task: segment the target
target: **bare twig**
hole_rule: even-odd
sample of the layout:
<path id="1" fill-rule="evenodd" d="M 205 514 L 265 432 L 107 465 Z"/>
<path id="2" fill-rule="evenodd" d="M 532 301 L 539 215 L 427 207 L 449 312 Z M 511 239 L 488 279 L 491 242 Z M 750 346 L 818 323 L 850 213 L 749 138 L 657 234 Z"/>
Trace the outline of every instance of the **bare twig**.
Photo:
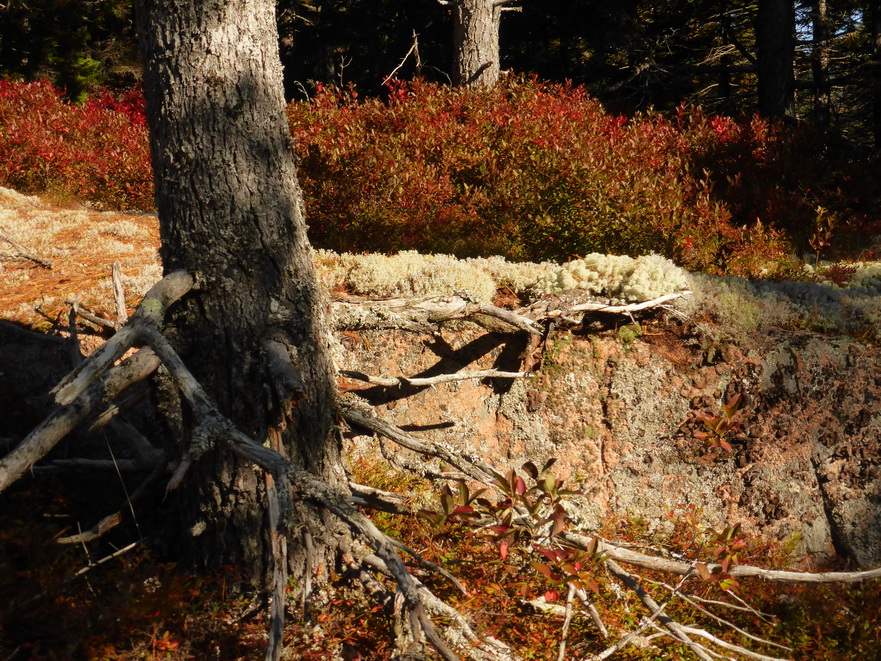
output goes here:
<path id="1" fill-rule="evenodd" d="M 17 257 L 24 260 L 33 262 L 38 265 L 46 269 L 52 269 L 52 262 L 44 258 L 39 257 L 33 252 L 19 242 L 4 229 L 0 227 L 0 239 L 13 247 L 18 253 Z"/>
<path id="2" fill-rule="evenodd" d="M 95 562 L 91 562 L 77 571 L 66 579 L 34 596 L 29 598 L 21 603 L 16 605 L 7 612 L 11 612 L 15 610 L 19 610 L 43 599 L 51 590 L 56 589 L 71 582 L 84 575 L 90 571 L 134 549 L 145 540 L 139 539 Z"/>
<path id="3" fill-rule="evenodd" d="M 881 578 L 881 568 L 850 572 L 801 572 L 765 569 L 748 565 L 737 565 L 729 568 L 729 573 L 736 578 L 754 577 L 773 582 L 790 583 L 834 583 L 851 584 Z M 643 568 L 672 574 L 687 575 L 694 570 L 693 565 L 687 562 L 648 555 L 617 546 L 601 539 L 600 550 L 608 557 L 616 561 Z M 577 548 L 585 548 L 592 538 L 564 531 L 560 537 Z M 715 564 L 707 564 L 710 571 L 720 566 Z"/>
<path id="4" fill-rule="evenodd" d="M 415 53 L 417 72 L 420 67 L 420 61 L 418 47 L 418 35 L 414 29 L 412 35 L 413 37 L 413 42 L 410 48 L 401 61 L 381 83 L 383 86 L 387 84 L 401 68 L 406 62 L 410 55 Z"/>
<path id="5" fill-rule="evenodd" d="M 613 560 L 607 557 L 604 563 L 611 573 L 624 583 L 642 602 L 649 611 L 653 613 L 662 609 L 648 592 L 644 590 L 634 576 L 622 568 Z M 668 616 L 663 614 L 658 617 L 659 622 L 678 640 L 688 646 L 701 661 L 712 661 L 712 655 L 702 646 L 694 642 L 680 624 Z"/>

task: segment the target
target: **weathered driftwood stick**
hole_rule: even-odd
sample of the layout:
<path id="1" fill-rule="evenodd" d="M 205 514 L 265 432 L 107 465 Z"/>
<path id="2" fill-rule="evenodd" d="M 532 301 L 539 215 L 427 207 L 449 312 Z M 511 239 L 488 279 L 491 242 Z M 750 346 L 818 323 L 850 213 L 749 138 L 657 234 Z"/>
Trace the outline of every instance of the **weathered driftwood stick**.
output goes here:
<path id="1" fill-rule="evenodd" d="M 93 384 L 70 404 L 66 406 L 59 406 L 10 453 L 0 461 L 0 493 L 22 476 L 33 464 L 44 456 L 68 433 L 88 415 L 94 408 L 115 397 L 127 387 L 145 378 L 159 366 L 159 360 L 153 352 L 148 349 L 142 349 L 118 366 L 109 370 L 104 379 Z"/>
<path id="2" fill-rule="evenodd" d="M 571 316 L 586 312 L 600 312 L 629 315 L 635 312 L 662 306 L 672 300 L 689 295 L 689 290 L 669 294 L 644 302 L 621 305 L 593 302 L 566 304 L 555 298 L 545 298 L 527 307 L 513 311 L 455 296 L 406 299 L 402 298 L 385 299 L 348 297 L 335 299 L 332 306 L 332 324 L 338 331 L 381 330 L 394 329 L 433 334 L 443 322 L 454 320 L 467 320 L 493 332 L 511 332 L 522 331 L 539 336 L 544 335 L 539 323 L 550 320 L 567 320 L 573 323 L 580 323 Z"/>
<path id="3" fill-rule="evenodd" d="M 527 307 L 517 310 L 516 314 L 538 321 L 566 318 L 573 314 L 587 312 L 599 312 L 629 315 L 635 312 L 662 306 L 672 300 L 691 295 L 689 290 L 669 294 L 644 302 L 620 305 L 596 302 L 592 301 L 583 303 L 568 304 L 552 297 L 539 300 Z"/>
<path id="4" fill-rule="evenodd" d="M 429 386 L 444 383 L 472 379 L 495 378 L 515 379 L 529 376 L 528 372 L 509 372 L 490 369 L 484 370 L 459 372 L 451 374 L 443 374 L 432 377 L 400 377 L 386 378 L 367 375 L 357 371 L 345 370 L 339 370 L 341 376 L 358 380 L 377 385 L 389 387 L 400 386 Z"/>
<path id="5" fill-rule="evenodd" d="M 124 291 L 121 278 L 121 264 L 119 260 L 115 260 L 112 265 L 112 290 L 116 308 L 117 317 L 113 325 L 117 330 L 123 326 L 128 319 Z"/>
<path id="6" fill-rule="evenodd" d="M 491 331 L 505 332 L 522 331 L 541 336 L 542 331 L 533 320 L 515 312 L 487 304 L 470 301 L 458 296 L 445 296 L 410 299 L 359 299 L 349 298 L 333 302 L 333 325 L 338 330 L 395 329 L 413 330 L 421 332 L 434 332 L 440 323 L 455 320 L 471 321 Z"/>
<path id="7" fill-rule="evenodd" d="M 166 276 L 149 291 L 135 313 L 123 327 L 110 340 L 64 378 L 52 391 L 58 404 L 63 405 L 69 404 L 94 381 L 102 374 L 127 350 L 138 341 L 140 333 L 149 328 L 157 327 L 161 322 L 167 307 L 184 295 L 192 288 L 194 283 L 192 277 L 184 271 L 177 271 Z"/>
<path id="8" fill-rule="evenodd" d="M 44 268 L 48 269 L 52 269 L 52 262 L 37 255 L 15 239 L 4 229 L 0 228 L 0 239 L 12 246 L 17 252 L 19 257 L 24 260 L 33 262 Z"/>
<path id="9" fill-rule="evenodd" d="M 748 565 L 736 565 L 729 568 L 729 573 L 736 578 L 756 577 L 767 581 L 787 583 L 834 583 L 851 584 L 881 578 L 881 568 L 850 572 L 821 572 L 815 573 L 765 569 Z M 599 548 L 607 557 L 616 561 L 646 569 L 659 571 L 671 574 L 686 575 L 695 571 L 691 563 L 652 556 L 616 546 L 601 539 Z M 592 538 L 564 531 L 560 537 L 574 546 L 586 548 Z M 720 565 L 707 564 L 711 571 Z"/>
<path id="10" fill-rule="evenodd" d="M 343 418 L 350 423 L 372 431 L 385 437 L 406 448 L 424 455 L 436 457 L 458 469 L 472 479 L 488 484 L 495 478 L 492 468 L 488 464 L 477 459 L 465 457 L 437 443 L 420 439 L 405 432 L 399 428 L 371 414 L 354 407 L 351 402 L 340 399 L 338 403 Z"/>

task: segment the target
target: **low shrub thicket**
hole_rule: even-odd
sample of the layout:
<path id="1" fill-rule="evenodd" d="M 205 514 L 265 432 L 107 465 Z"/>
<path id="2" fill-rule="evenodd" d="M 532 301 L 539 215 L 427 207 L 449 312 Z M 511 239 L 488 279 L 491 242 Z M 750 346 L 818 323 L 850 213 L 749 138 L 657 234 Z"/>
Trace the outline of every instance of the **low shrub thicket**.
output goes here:
<path id="1" fill-rule="evenodd" d="M 46 81 L 32 82 L 0 81 L 0 184 L 27 193 L 47 193 L 57 197 L 91 201 L 97 208 L 123 210 L 147 210 L 153 208 L 153 184 L 142 95 L 135 90 L 118 99 L 107 92 L 90 97 L 82 106 L 65 102 L 61 91 Z"/>
<path id="2" fill-rule="evenodd" d="M 649 114 L 628 119 L 610 115 L 582 88 L 514 78 L 492 90 L 456 90 L 419 81 L 390 83 L 389 100 L 360 100 L 352 90 L 319 89 L 311 102 L 290 104 L 288 113 L 298 152 L 312 239 L 316 246 L 351 252 L 391 252 L 405 249 L 470 256 L 497 254 L 517 260 L 565 259 L 594 252 L 634 255 L 658 252 L 689 268 L 744 275 L 773 274 L 788 266 L 787 254 L 866 248 L 866 238 L 881 233 L 877 202 L 881 195 L 881 183 L 869 177 L 872 168 L 836 152 L 808 129 L 704 115 L 700 109 L 683 109 L 672 120 Z M 60 92 L 50 84 L 0 81 L 0 184 L 20 190 L 88 200 L 102 208 L 151 210 L 153 192 L 142 100 L 136 91 L 120 99 L 103 92 L 80 106 L 65 103 Z"/>
<path id="3" fill-rule="evenodd" d="M 745 253 L 771 258 L 781 255 L 786 245 L 773 234 L 758 227 L 748 231 L 731 225 L 729 210 L 714 200 L 708 187 L 692 175 L 688 139 L 675 123 L 657 116 L 628 119 L 609 115 L 583 88 L 517 80 L 488 91 L 457 90 L 421 82 L 393 83 L 387 104 L 375 99 L 359 102 L 355 93 L 321 89 L 311 104 L 291 104 L 289 117 L 302 159 L 300 175 L 307 199 L 312 237 L 321 245 L 338 250 L 392 251 L 413 248 L 470 256 L 491 253 L 515 259 L 539 260 L 602 252 L 637 255 L 655 251 L 695 269 L 720 268 L 728 254 Z"/>

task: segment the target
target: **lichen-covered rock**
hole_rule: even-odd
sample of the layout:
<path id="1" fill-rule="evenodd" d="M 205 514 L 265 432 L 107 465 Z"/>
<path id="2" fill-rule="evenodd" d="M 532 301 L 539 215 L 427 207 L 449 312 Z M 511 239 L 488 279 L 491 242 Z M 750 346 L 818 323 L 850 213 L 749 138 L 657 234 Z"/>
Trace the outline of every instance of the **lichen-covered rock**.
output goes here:
<path id="1" fill-rule="evenodd" d="M 799 551 L 818 560 L 837 553 L 865 566 L 881 562 L 881 349 L 866 339 L 866 314 L 879 299 L 862 288 L 845 289 L 805 283 L 768 283 L 699 276 L 691 278 L 696 294 L 668 319 L 642 318 L 643 332 L 625 343 L 614 328 L 590 334 L 552 333 L 543 349 L 543 367 L 529 378 L 515 381 L 466 381 L 429 388 L 368 388 L 365 395 L 396 423 L 422 429 L 434 438 L 478 454 L 501 468 L 556 457 L 558 475 L 578 481 L 588 494 L 571 510 L 581 526 L 594 527 L 611 516 L 637 515 L 659 523 L 665 514 L 696 507 L 706 525 L 721 526 L 740 522 L 749 533 L 785 542 L 797 536 Z M 444 331 L 444 340 L 414 348 L 408 336 L 388 332 L 364 333 L 364 343 L 349 339 L 348 368 L 386 376 L 449 372 L 478 367 L 517 370 L 524 345 L 465 330 Z M 730 454 L 693 437 L 701 428 L 694 411 L 716 412 L 735 392 L 744 395 L 743 427 L 729 439 L 734 449 Z"/>

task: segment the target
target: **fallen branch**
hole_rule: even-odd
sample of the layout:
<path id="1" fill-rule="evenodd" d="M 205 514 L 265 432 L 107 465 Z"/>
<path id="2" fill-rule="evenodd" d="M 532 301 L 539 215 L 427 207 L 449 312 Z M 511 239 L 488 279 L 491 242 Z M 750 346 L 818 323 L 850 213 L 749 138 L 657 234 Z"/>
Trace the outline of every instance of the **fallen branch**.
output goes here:
<path id="1" fill-rule="evenodd" d="M 17 252 L 16 258 L 26 261 L 30 261 L 46 269 L 52 269 L 52 262 L 38 256 L 14 238 L 4 229 L 0 228 L 0 239 L 13 247 Z"/>
<path id="2" fill-rule="evenodd" d="M 177 271 L 166 276 L 150 289 L 135 313 L 123 327 L 112 338 L 69 374 L 52 390 L 57 404 L 68 405 L 94 381 L 139 340 L 142 333 L 159 325 L 168 306 L 188 292 L 193 286 L 193 278 L 184 271 Z"/>
<path id="3" fill-rule="evenodd" d="M 160 362 L 156 355 L 148 349 L 142 349 L 119 365 L 109 370 L 103 379 L 93 384 L 80 394 L 68 406 L 59 406 L 12 451 L 0 461 L 0 492 L 4 491 L 44 456 L 65 436 L 78 424 L 84 420 L 93 409 L 115 397 L 126 388 L 144 379 L 158 367 Z"/>
<path id="4" fill-rule="evenodd" d="M 372 411 L 359 410 L 351 400 L 346 398 L 339 398 L 338 403 L 343 419 L 349 423 L 372 431 L 395 442 L 405 448 L 427 456 L 435 457 L 453 466 L 470 478 L 489 485 L 494 478 L 494 472 L 491 466 L 479 459 L 466 457 L 436 442 L 423 440 L 409 434 L 397 427 L 375 416 Z"/>
<path id="5" fill-rule="evenodd" d="M 755 577 L 774 582 L 789 583 L 832 583 L 851 584 L 881 578 L 881 568 L 850 572 L 819 572 L 815 573 L 765 569 L 748 565 L 736 565 L 729 568 L 728 573 L 737 578 Z M 687 562 L 652 556 L 616 546 L 605 540 L 600 540 L 599 549 L 608 557 L 616 561 L 646 569 L 681 575 L 686 575 L 694 571 L 693 565 Z M 565 531 L 560 538 L 578 548 L 586 548 L 592 538 Z M 712 572 L 721 565 L 708 563 L 707 567 Z"/>
<path id="6" fill-rule="evenodd" d="M 366 382 L 371 384 L 389 387 L 400 386 L 428 386 L 457 381 L 472 379 L 497 378 L 511 379 L 522 378 L 529 376 L 528 372 L 509 372 L 490 369 L 466 372 L 459 372 L 451 374 L 443 374 L 431 377 L 400 377 L 386 378 L 367 375 L 360 372 L 348 370 L 339 370 L 341 376 Z"/>
<path id="7" fill-rule="evenodd" d="M 623 305 L 594 302 L 575 303 L 571 304 L 564 300 L 560 300 L 554 297 L 547 297 L 515 312 L 519 315 L 538 321 L 557 319 L 564 319 L 574 314 L 586 312 L 596 312 L 629 315 L 636 312 L 663 306 L 668 302 L 691 294 L 692 292 L 686 290 L 669 294 L 647 301 Z"/>
<path id="8" fill-rule="evenodd" d="M 447 296 L 410 299 L 361 299 L 352 297 L 334 300 L 333 305 L 333 325 L 338 330 L 393 329 L 412 330 L 431 333 L 436 331 L 439 325 L 449 321 L 460 320 L 470 321 L 492 332 L 509 332 L 522 331 L 541 336 L 542 331 L 533 320 L 519 313 L 483 303 L 471 301 L 460 296 Z"/>

